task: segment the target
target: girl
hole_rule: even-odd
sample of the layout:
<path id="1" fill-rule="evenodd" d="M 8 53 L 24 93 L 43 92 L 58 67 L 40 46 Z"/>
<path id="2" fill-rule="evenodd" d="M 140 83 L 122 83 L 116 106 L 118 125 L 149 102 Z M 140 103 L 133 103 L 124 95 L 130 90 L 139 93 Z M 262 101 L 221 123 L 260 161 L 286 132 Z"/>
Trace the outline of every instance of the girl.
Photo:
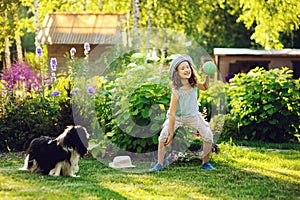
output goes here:
<path id="1" fill-rule="evenodd" d="M 172 61 L 170 65 L 169 75 L 172 85 L 172 92 L 171 96 L 170 107 L 167 114 L 167 118 L 163 125 L 163 128 L 159 136 L 158 155 L 158 163 L 149 171 L 159 171 L 163 170 L 163 164 L 165 152 L 165 148 L 171 145 L 174 135 L 174 131 L 181 126 L 186 125 L 197 130 L 200 134 L 203 140 L 204 140 L 203 149 L 202 169 L 208 169 L 212 170 L 215 169 L 209 162 L 209 156 L 211 152 L 213 140 L 213 135 L 208 123 L 204 119 L 198 109 L 198 104 L 197 99 L 198 89 L 207 90 L 209 83 L 209 78 L 207 74 L 203 83 L 199 81 L 192 66 L 193 64 L 192 58 L 186 55 L 180 55 Z"/>

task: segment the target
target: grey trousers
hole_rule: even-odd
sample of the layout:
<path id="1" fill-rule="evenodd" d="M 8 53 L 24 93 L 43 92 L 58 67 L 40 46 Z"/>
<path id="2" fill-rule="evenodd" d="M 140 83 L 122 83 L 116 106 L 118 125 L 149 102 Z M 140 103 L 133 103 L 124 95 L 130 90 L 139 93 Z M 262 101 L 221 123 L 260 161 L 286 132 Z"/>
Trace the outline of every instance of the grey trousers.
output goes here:
<path id="1" fill-rule="evenodd" d="M 205 120 L 201 114 L 202 113 L 198 113 L 197 115 L 186 119 L 182 119 L 178 117 L 177 116 L 175 120 L 174 131 L 178 128 L 185 125 L 197 130 L 198 132 L 199 130 L 200 135 L 204 142 L 213 143 L 213 134 L 211 130 L 208 122 L 206 121 Z M 165 142 L 167 139 L 169 135 L 169 119 L 167 118 L 163 125 L 163 128 L 160 134 L 159 138 L 159 142 Z"/>

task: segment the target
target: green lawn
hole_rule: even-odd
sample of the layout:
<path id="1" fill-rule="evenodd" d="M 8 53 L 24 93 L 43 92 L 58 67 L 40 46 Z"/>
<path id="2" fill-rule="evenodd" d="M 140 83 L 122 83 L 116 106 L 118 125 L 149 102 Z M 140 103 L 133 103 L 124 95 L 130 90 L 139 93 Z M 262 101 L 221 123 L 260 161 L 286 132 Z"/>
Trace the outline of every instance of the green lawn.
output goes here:
<path id="1" fill-rule="evenodd" d="M 80 169 L 78 178 L 68 178 L 44 176 L 16 170 L 23 165 L 23 157 L 12 153 L 8 154 L 7 158 L 1 158 L 0 163 L 0 200 L 10 199 L 83 199 L 165 199 L 280 199 L 300 199 L 300 152 L 295 150 L 281 151 L 270 151 L 265 149 L 249 150 L 243 150 L 239 147 L 234 146 L 227 144 L 220 145 L 221 149 L 221 154 L 217 155 L 213 154 L 211 162 L 218 169 L 215 171 L 208 171 L 200 170 L 199 166 L 200 160 L 196 160 L 188 163 L 174 163 L 165 170 L 161 172 L 130 173 L 112 169 L 104 165 L 100 162 L 92 158 L 85 158 L 80 161 Z"/>

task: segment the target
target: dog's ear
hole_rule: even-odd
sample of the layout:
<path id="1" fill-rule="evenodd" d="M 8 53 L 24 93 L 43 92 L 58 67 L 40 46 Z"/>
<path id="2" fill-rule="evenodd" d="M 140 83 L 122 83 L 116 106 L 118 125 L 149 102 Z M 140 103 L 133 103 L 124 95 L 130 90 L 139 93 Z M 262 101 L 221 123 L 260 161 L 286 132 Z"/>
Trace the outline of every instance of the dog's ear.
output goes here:
<path id="1" fill-rule="evenodd" d="M 68 126 L 67 130 L 66 128 L 66 133 L 64 137 L 63 142 L 65 147 L 70 147 L 74 148 L 74 139 L 75 141 L 77 136 L 78 138 L 76 130 L 74 126 Z"/>
<path id="2" fill-rule="evenodd" d="M 64 139 L 64 144 L 66 147 L 70 147 L 74 149 L 83 157 L 86 152 L 87 152 L 88 142 L 89 135 L 84 127 L 80 126 L 72 126 L 74 127 L 70 128 L 66 135 Z"/>
<path id="3" fill-rule="evenodd" d="M 87 131 L 84 127 L 80 126 L 76 126 L 75 128 L 78 136 L 80 140 L 80 144 L 78 145 L 77 146 L 77 150 L 81 157 L 82 157 L 87 153 L 88 143 L 89 135 Z"/>
<path id="4" fill-rule="evenodd" d="M 75 128 L 79 137 L 80 138 L 82 143 L 83 143 L 83 145 L 87 147 L 88 145 L 89 134 L 88 133 L 86 129 L 87 128 L 85 128 L 81 126 L 76 126 Z"/>

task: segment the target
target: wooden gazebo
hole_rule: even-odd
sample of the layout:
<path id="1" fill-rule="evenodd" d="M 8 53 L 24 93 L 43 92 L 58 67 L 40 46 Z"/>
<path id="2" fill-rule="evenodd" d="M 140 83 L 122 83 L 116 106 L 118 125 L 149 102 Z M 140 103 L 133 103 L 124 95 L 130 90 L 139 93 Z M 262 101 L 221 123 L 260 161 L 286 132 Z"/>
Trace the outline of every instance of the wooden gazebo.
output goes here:
<path id="1" fill-rule="evenodd" d="M 114 13 L 48 13 L 44 20 L 43 25 L 38 35 L 38 39 L 41 44 L 45 44 L 47 45 L 49 61 L 52 57 L 57 59 L 57 71 L 63 71 L 67 70 L 65 64 L 66 60 L 65 56 L 66 52 L 70 52 L 70 49 L 74 47 L 76 50 L 76 57 L 84 57 L 84 43 L 90 43 L 91 52 L 97 45 L 97 51 L 104 52 L 108 46 L 114 45 L 120 37 L 122 21 L 126 15 Z"/>

